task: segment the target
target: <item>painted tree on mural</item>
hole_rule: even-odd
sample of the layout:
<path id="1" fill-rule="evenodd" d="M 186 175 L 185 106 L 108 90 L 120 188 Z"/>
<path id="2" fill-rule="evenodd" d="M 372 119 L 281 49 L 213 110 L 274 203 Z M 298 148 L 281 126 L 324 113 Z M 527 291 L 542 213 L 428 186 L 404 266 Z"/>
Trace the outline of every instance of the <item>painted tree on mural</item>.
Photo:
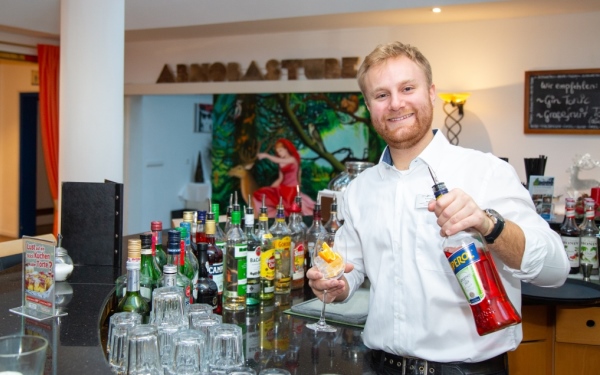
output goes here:
<path id="1" fill-rule="evenodd" d="M 344 162 L 350 160 L 365 160 L 376 162 L 385 144 L 372 128 L 369 115 L 361 93 L 347 93 L 295 93 L 215 95 L 213 114 L 213 148 L 212 153 L 213 175 L 213 199 L 222 205 L 228 204 L 230 193 L 237 191 L 241 202 L 257 188 L 268 185 L 278 177 L 278 165 L 255 159 L 258 152 L 272 153 L 276 140 L 286 138 L 294 144 L 301 156 L 301 191 L 315 199 L 318 191 L 325 189 L 331 178 L 344 170 Z"/>

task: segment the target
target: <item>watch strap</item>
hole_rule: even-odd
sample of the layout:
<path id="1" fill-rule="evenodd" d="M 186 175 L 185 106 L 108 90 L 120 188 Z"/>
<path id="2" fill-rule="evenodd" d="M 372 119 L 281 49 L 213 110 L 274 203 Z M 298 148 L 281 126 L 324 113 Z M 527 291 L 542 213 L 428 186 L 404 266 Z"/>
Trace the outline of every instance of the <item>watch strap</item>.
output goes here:
<path id="1" fill-rule="evenodd" d="M 493 217 L 496 221 L 492 230 L 488 235 L 484 236 L 485 241 L 489 244 L 493 244 L 495 240 L 499 237 L 504 228 L 505 224 L 504 219 L 498 214 L 492 210 L 485 210 L 486 214 L 491 218 Z"/>

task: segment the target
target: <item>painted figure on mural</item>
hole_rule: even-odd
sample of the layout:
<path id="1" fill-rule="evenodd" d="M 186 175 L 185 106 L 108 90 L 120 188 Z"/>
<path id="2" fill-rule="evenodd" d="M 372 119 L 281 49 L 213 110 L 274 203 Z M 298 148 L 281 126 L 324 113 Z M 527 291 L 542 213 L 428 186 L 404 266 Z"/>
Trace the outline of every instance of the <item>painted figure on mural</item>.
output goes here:
<path id="1" fill-rule="evenodd" d="M 256 157 L 260 160 L 265 159 L 278 165 L 279 171 L 277 179 L 268 186 L 262 187 L 255 191 L 253 195 L 253 204 L 255 208 L 261 207 L 263 194 L 265 195 L 265 204 L 267 207 L 269 217 L 274 217 L 276 213 L 276 208 L 281 196 L 284 205 L 286 216 L 288 216 L 295 197 L 297 193 L 297 186 L 300 186 L 301 174 L 301 167 L 300 156 L 292 142 L 286 139 L 282 138 L 277 140 L 274 147 L 275 155 L 267 153 L 258 153 Z M 303 215 L 311 215 L 314 207 L 315 202 L 308 196 L 302 193 L 302 203 Z"/>

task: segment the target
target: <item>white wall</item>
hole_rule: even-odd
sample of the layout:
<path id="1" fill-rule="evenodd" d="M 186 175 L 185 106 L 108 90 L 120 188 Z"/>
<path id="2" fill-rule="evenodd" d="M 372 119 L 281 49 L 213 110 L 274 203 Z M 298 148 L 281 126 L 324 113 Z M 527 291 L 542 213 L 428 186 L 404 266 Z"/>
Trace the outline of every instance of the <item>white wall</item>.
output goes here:
<path id="1" fill-rule="evenodd" d="M 198 103 L 212 104 L 212 95 L 183 95 L 181 96 L 136 96 L 127 99 L 125 110 L 128 115 L 125 124 L 125 170 L 125 201 L 124 234 L 140 233 L 150 230 L 150 222 L 156 220 L 163 221 L 163 228 L 170 227 L 171 211 L 185 208 L 185 202 L 179 195 L 186 184 L 193 181 L 199 152 L 202 152 L 205 180 L 210 176 L 210 161 L 209 150 L 212 140 L 212 133 L 194 133 L 194 105 Z"/>
<path id="2" fill-rule="evenodd" d="M 546 175 L 556 177 L 556 195 L 564 193 L 568 184 L 567 170 L 576 154 L 590 153 L 594 159 L 600 160 L 599 135 L 525 135 L 523 131 L 524 105 L 524 72 L 530 70 L 546 70 L 600 67 L 600 13 L 590 13 L 505 20 L 344 30 L 187 39 L 182 40 L 127 43 L 125 55 L 125 82 L 131 84 L 154 83 L 166 62 L 173 67 L 179 63 L 239 62 L 244 70 L 253 59 L 262 67 L 268 59 L 315 58 L 365 56 L 379 43 L 398 40 L 418 46 L 431 62 L 438 91 L 468 91 L 472 94 L 466 105 L 460 145 L 491 152 L 499 156 L 508 157 L 523 182 L 525 178 L 523 158 L 544 154 L 548 156 Z M 442 128 L 445 116 L 442 110 L 442 101 L 438 100 L 435 111 L 434 125 Z M 582 173 L 582 177 L 600 179 L 600 169 Z"/>

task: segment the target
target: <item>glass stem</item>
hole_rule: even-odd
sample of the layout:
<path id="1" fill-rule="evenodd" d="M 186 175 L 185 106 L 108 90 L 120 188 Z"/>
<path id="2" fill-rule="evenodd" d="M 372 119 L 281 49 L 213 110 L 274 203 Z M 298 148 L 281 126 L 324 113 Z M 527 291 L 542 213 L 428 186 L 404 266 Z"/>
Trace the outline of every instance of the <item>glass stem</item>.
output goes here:
<path id="1" fill-rule="evenodd" d="M 318 320 L 318 325 L 323 326 L 327 325 L 326 324 L 325 317 L 326 299 L 327 290 L 324 290 L 323 293 L 323 304 L 319 321 Z"/>

